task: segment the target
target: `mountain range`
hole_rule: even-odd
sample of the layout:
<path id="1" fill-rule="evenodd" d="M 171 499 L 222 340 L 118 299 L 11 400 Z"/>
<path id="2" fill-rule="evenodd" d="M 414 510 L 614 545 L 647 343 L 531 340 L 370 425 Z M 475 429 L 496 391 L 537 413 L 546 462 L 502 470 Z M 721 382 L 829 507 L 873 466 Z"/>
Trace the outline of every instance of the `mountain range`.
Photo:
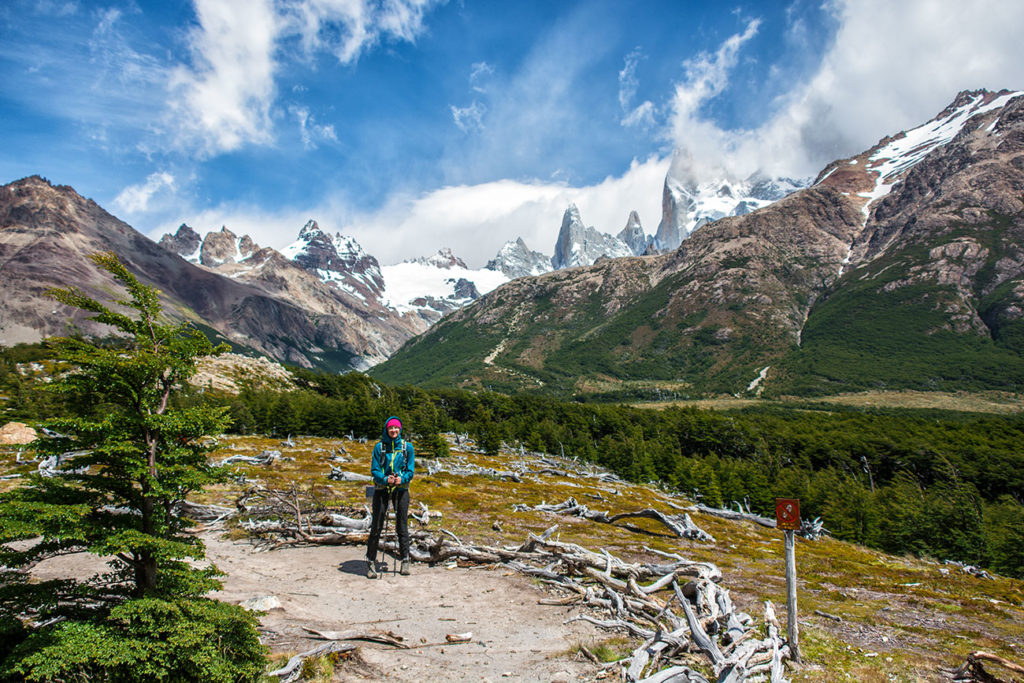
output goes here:
<path id="1" fill-rule="evenodd" d="M 113 250 L 146 282 L 161 290 L 169 316 L 193 321 L 212 336 L 229 341 L 239 351 L 269 356 L 286 363 L 335 371 L 365 370 L 386 359 L 412 336 L 509 280 L 655 249 L 653 236 L 646 236 L 634 211 L 618 238 L 584 226 L 576 206 L 567 207 L 553 257 L 529 249 L 521 238 L 507 243 L 484 269 L 472 270 L 450 250 L 384 267 L 352 238 L 323 230 L 314 219 L 301 228 L 295 241 L 279 251 L 256 244 L 248 235 L 237 235 L 226 227 L 201 235 L 186 223 L 160 239 L 159 246 L 69 187 L 53 185 L 39 177 L 29 177 L 0 188 L 0 290 L 4 295 L 0 310 L 0 345 L 34 341 L 72 329 L 88 334 L 104 334 L 80 313 L 63 309 L 44 295 L 47 289 L 75 282 L 92 296 L 101 297 L 114 286 L 108 275 L 97 270 L 84 256 L 91 251 Z"/>
<path id="2" fill-rule="evenodd" d="M 744 394 L 826 393 L 867 388 L 1019 389 L 1024 383 L 1024 99 L 1013 92 L 962 91 L 951 104 L 925 125 L 887 137 L 861 154 L 829 164 L 813 182 L 759 208 L 703 223 L 675 177 L 666 181 L 666 211 L 655 244 L 684 223 L 674 211 L 685 203 L 689 235 L 667 253 L 600 260 L 592 265 L 516 280 L 492 291 L 415 338 L 370 373 L 381 380 L 616 397 L 722 392 Z"/>
<path id="3" fill-rule="evenodd" d="M 647 235 L 634 211 L 616 237 L 586 226 L 575 204 L 566 208 L 551 257 L 511 239 L 482 270 L 471 269 L 450 250 L 384 267 L 353 239 L 308 222 L 280 252 L 224 228 L 202 236 L 186 224 L 155 243 L 69 188 L 32 176 L 0 188 L 0 345 L 33 340 L 71 330 L 103 334 L 79 313 L 64 309 L 45 296 L 46 288 L 76 284 L 95 297 L 107 298 L 114 285 L 84 257 L 92 251 L 114 250 L 143 281 L 159 288 L 170 316 L 189 320 L 236 349 L 311 368 L 368 370 L 389 381 L 619 396 L 672 393 L 816 392 L 890 386 L 1016 388 L 1022 380 L 1020 353 L 1024 340 L 1020 229 L 1021 161 L 1018 93 L 964 92 L 931 122 L 884 139 L 860 155 L 832 162 L 814 179 L 700 177 L 684 151 L 676 152 L 663 187 L 663 213 L 655 235 Z"/>

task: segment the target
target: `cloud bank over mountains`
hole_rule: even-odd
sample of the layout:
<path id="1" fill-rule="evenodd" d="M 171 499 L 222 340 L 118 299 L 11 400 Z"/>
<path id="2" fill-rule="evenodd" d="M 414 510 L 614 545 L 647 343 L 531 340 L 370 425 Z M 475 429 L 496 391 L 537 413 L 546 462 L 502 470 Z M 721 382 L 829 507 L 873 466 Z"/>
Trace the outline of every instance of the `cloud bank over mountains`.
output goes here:
<path id="1" fill-rule="evenodd" d="M 0 86 L 0 121 L 10 133 L 8 158 L 0 160 L 0 171 L 13 177 L 38 173 L 80 187 L 152 237 L 186 222 L 203 232 L 226 226 L 269 246 L 284 246 L 311 216 L 327 229 L 352 235 L 385 264 L 451 247 L 472 266 L 481 266 L 507 240 L 521 235 L 532 249 L 550 251 L 567 203 L 575 202 L 585 223 L 614 235 L 635 209 L 649 234 L 658 227 L 662 183 L 673 156 L 692 173 L 744 177 L 757 170 L 792 178 L 815 174 L 825 163 L 870 146 L 886 133 L 921 124 L 963 89 L 1024 88 L 1024 4 L 1010 0 L 832 0 L 734 8 L 644 0 L 635 23 L 624 22 L 620 5 L 590 0 L 567 4 L 525 1 L 510 9 L 426 0 L 254 0 L 244 3 L 213 0 L 146 8 L 121 0 L 99 9 L 83 3 L 44 4 L 16 0 L 0 12 L 0 61 L 9 77 Z"/>

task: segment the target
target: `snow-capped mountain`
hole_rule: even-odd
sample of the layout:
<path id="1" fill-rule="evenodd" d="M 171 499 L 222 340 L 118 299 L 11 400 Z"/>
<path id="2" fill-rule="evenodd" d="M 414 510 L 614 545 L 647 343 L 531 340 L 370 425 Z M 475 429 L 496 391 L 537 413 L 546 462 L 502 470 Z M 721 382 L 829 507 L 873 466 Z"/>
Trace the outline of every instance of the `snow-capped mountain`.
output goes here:
<path id="1" fill-rule="evenodd" d="M 629 246 L 617 238 L 598 231 L 592 227 L 585 227 L 581 219 L 579 211 L 575 204 L 570 204 L 564 214 L 551 265 L 555 270 L 572 267 L 592 265 L 601 257 L 613 258 L 634 255 Z"/>
<path id="2" fill-rule="evenodd" d="M 320 229 L 316 221 L 311 218 L 301 230 L 296 241 L 281 250 L 282 255 L 316 274 L 323 281 L 364 299 L 380 299 L 386 287 L 377 258 L 366 253 L 354 238 L 336 233 L 332 235 Z"/>
<path id="3" fill-rule="evenodd" d="M 963 91 L 949 106 L 930 121 L 918 127 L 881 140 L 877 145 L 859 156 L 834 162 L 825 168 L 814 182 L 820 184 L 831 178 L 830 184 L 836 184 L 837 175 L 845 178 L 867 172 L 872 180 L 871 187 L 856 193 L 868 201 L 864 205 L 865 221 L 872 204 L 887 195 L 908 170 L 920 162 L 935 149 L 952 141 L 962 130 L 967 121 L 977 115 L 1003 107 L 1012 99 L 1022 93 L 1004 90 L 997 93 L 986 91 Z M 993 130 L 999 122 L 998 117 L 991 125 Z"/>
<path id="4" fill-rule="evenodd" d="M 520 237 L 513 241 L 506 242 L 494 258 L 485 265 L 486 269 L 500 272 L 510 279 L 543 274 L 551 270 L 551 259 L 546 254 L 530 250 L 523 239 Z"/>
<path id="5" fill-rule="evenodd" d="M 662 218 L 652 244 L 654 250 L 670 251 L 675 249 L 695 230 L 706 224 L 728 216 L 740 216 L 773 203 L 793 192 L 807 186 L 810 182 L 788 178 L 767 178 L 758 173 L 742 180 L 732 179 L 723 173 L 721 178 L 699 179 L 685 161 L 685 157 L 677 154 L 667 175 L 663 189 Z"/>
<path id="6" fill-rule="evenodd" d="M 419 257 L 407 260 L 407 262 L 420 264 L 446 270 L 453 268 L 469 269 L 463 260 L 454 254 L 450 248 L 445 247 L 438 250 L 435 254 L 425 257 Z"/>

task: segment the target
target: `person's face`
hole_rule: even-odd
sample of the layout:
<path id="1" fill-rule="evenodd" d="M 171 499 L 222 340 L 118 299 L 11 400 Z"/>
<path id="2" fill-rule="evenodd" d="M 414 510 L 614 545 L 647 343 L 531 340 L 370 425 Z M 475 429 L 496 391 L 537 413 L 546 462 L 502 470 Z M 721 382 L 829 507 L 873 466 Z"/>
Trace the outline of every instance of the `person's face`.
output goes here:
<path id="1" fill-rule="evenodd" d="M 400 433 L 401 429 L 398 425 L 391 425 L 387 427 L 387 433 L 390 438 L 393 439 L 397 438 Z"/>

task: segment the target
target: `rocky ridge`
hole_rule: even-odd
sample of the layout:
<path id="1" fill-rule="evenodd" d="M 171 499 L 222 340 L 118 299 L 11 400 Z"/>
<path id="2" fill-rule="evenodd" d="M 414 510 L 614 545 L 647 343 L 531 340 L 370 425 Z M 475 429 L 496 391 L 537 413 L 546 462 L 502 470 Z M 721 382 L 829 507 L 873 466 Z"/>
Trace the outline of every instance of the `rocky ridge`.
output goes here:
<path id="1" fill-rule="evenodd" d="M 280 361 L 304 366 L 365 369 L 389 356 L 405 339 L 426 328 L 428 322 L 416 314 L 401 314 L 330 285 L 269 247 L 261 249 L 225 229 L 208 236 L 196 257 L 202 262 L 205 251 L 207 266 L 191 263 L 153 242 L 73 190 L 33 176 L 0 187 L 0 293 L 0 345 L 37 341 L 44 337 L 67 333 L 70 326 L 86 334 L 104 336 L 110 330 L 91 321 L 87 314 L 58 305 L 46 296 L 46 289 L 74 284 L 104 302 L 118 287 L 86 257 L 96 251 L 113 251 L 140 280 L 160 290 L 166 314 L 173 318 L 189 320 L 242 349 L 258 352 Z M 189 246 L 189 229 L 185 226 L 163 244 Z"/>
<path id="2" fill-rule="evenodd" d="M 585 393 L 600 385 L 624 386 L 631 382 L 667 382 L 685 390 L 742 392 L 756 386 L 837 388 L 898 381 L 912 387 L 963 386 L 963 382 L 1024 382 L 1024 296 L 1024 98 L 1015 93 L 963 92 L 949 108 L 922 126 L 885 139 L 858 156 L 829 164 L 813 185 L 744 215 L 725 217 L 694 231 L 672 253 L 608 260 L 590 266 L 514 281 L 496 290 L 405 347 L 374 373 L 382 379 L 415 376 L 421 350 L 444 355 L 446 344 L 478 340 L 470 356 L 452 358 L 465 383 L 516 388 L 544 386 Z M 452 380 L 437 372 L 428 382 Z M 788 191 L 766 185 L 760 191 Z"/>

